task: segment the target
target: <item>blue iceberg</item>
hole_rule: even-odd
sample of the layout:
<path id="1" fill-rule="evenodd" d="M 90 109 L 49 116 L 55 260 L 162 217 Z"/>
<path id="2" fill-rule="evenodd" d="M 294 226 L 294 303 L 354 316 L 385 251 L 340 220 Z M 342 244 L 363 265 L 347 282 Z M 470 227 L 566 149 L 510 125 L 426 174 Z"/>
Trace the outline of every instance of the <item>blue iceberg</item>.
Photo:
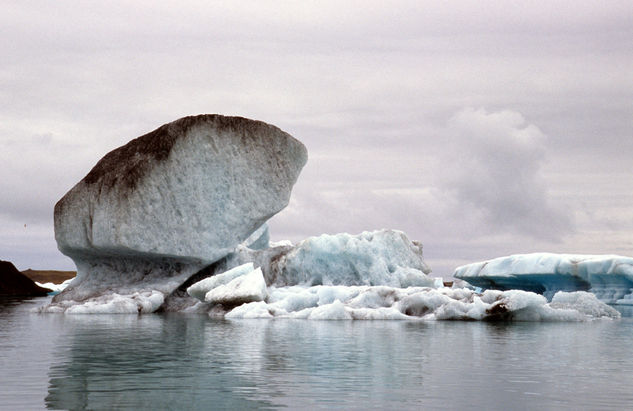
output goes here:
<path id="1" fill-rule="evenodd" d="M 454 271 L 454 277 L 465 281 L 477 287 L 501 290 L 518 289 L 542 294 L 550 301 L 557 291 L 590 291 L 600 300 L 609 304 L 633 305 L 633 258 L 614 255 L 588 255 L 541 253 L 518 254 L 470 264 L 459 267 Z"/>

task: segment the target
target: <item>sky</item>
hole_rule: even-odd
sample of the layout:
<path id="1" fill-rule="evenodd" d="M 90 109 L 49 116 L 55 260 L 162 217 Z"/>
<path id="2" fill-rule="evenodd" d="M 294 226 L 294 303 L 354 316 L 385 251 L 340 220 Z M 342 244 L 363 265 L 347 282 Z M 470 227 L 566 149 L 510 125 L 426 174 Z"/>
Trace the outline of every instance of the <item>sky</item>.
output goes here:
<path id="1" fill-rule="evenodd" d="M 53 205 L 107 153 L 136 137 L 183 116 L 206 113 L 243 116 L 273 124 L 305 143 L 310 157 L 295 186 L 289 206 L 270 221 L 271 239 L 299 241 L 312 235 L 394 228 L 423 243 L 425 259 L 436 276 L 449 278 L 456 266 L 510 254 L 542 251 L 633 256 L 633 4 L 629 1 L 372 1 L 116 1 L 0 1 L 0 257 L 20 268 L 74 270 L 74 262 L 57 251 L 53 227 Z"/>

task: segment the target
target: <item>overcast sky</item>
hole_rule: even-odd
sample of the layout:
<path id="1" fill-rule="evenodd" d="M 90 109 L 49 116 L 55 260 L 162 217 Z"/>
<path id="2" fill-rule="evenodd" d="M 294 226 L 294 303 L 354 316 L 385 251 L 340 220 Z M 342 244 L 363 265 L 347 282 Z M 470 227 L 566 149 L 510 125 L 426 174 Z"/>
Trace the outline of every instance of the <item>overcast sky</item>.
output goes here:
<path id="1" fill-rule="evenodd" d="M 53 206 L 105 153 L 163 124 L 187 115 L 209 113 L 244 116 L 274 124 L 305 143 L 310 157 L 294 189 L 290 205 L 270 222 L 272 240 L 299 240 L 315 234 L 397 228 L 424 244 L 425 258 L 437 276 L 449 277 L 457 265 L 508 254 L 539 251 L 633 255 L 633 2 L 629 1 L 446 1 L 327 1 L 179 2 L 127 1 L 94 2 L 1 0 L 0 41 L 0 259 L 13 261 L 19 269 L 75 269 L 72 261 L 57 251 L 53 230 Z"/>

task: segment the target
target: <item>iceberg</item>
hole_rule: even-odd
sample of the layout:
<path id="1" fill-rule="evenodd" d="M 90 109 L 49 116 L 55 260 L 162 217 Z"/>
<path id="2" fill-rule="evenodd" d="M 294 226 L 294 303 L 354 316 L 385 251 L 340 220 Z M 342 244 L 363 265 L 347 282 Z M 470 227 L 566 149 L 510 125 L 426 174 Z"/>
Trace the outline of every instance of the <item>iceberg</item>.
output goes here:
<path id="1" fill-rule="evenodd" d="M 255 250 L 242 246 L 228 256 L 218 269 L 225 270 L 250 262 L 262 268 L 267 284 L 277 286 L 300 285 L 386 285 L 394 287 L 425 286 L 434 287 L 437 280 L 428 276 L 431 270 L 423 259 L 422 246 L 419 242 L 409 240 L 403 231 L 382 229 L 375 231 L 366 231 L 356 235 L 341 233 L 332 235 L 326 234 L 309 238 L 300 242 L 296 246 L 286 243 L 261 250 Z"/>
<path id="2" fill-rule="evenodd" d="M 614 255 L 588 255 L 541 253 L 518 254 L 470 264 L 459 267 L 455 270 L 454 277 L 465 281 L 477 287 L 502 290 L 517 289 L 536 292 L 551 300 L 558 291 L 590 291 L 601 301 L 611 304 L 633 305 L 633 258 Z"/>
<path id="3" fill-rule="evenodd" d="M 417 320 L 423 321 L 446 320 L 522 321 L 582 321 L 604 318 L 611 319 L 620 318 L 619 312 L 600 301 L 591 293 L 580 291 L 571 293 L 557 292 L 549 303 L 544 296 L 531 292 L 519 290 L 500 291 L 490 290 L 480 293 L 468 288 L 393 287 L 384 285 L 379 286 L 361 285 L 350 286 L 338 285 L 323 285 L 266 286 L 261 269 L 248 262 L 222 274 L 199 281 L 187 289 L 188 294 L 201 301 L 185 311 L 207 313 L 211 316 L 229 319 L 279 318 L 319 320 Z"/>
<path id="4" fill-rule="evenodd" d="M 187 293 L 193 297 L 210 304 L 217 304 L 233 306 L 245 303 L 264 300 L 267 296 L 266 285 L 262 272 L 260 268 L 255 269 L 252 263 L 248 263 L 221 274 L 210 277 L 200 281 L 187 288 Z"/>
<path id="5" fill-rule="evenodd" d="M 250 273 L 255 270 L 253 263 L 247 263 L 234 268 L 226 272 L 209 277 L 195 283 L 187 288 L 186 292 L 191 296 L 200 300 L 204 301 L 206 294 L 214 288 L 230 283 L 232 280 Z"/>
<path id="6" fill-rule="evenodd" d="M 447 288 L 435 289 L 423 287 L 396 288 L 385 286 L 316 286 L 310 287 L 293 286 L 269 289 L 268 298 L 263 301 L 246 303 L 231 309 L 223 314 L 226 319 L 279 318 L 322 320 L 403 320 L 426 321 L 450 320 L 501 321 L 585 321 L 597 319 L 620 319 L 619 312 L 597 299 L 593 294 L 585 292 L 557 293 L 550 304 L 542 295 L 519 290 L 504 291 L 488 290 L 481 294 L 467 289 L 453 289 Z"/>
<path id="7" fill-rule="evenodd" d="M 70 278 L 58 284 L 50 282 L 42 283 L 36 282 L 34 283 L 40 287 L 50 289 L 52 292 L 48 294 L 50 295 L 54 295 L 59 293 L 65 289 L 66 288 L 67 288 L 74 279 L 75 278 Z"/>
<path id="8" fill-rule="evenodd" d="M 228 283 L 214 288 L 205 294 L 204 301 L 211 304 L 217 304 L 234 306 L 257 301 L 263 301 L 267 295 L 266 285 L 260 268 L 257 269 L 246 275 L 237 277 Z"/>
<path id="9" fill-rule="evenodd" d="M 155 306 L 159 294 L 165 298 L 197 272 L 231 253 L 242 242 L 256 248 L 268 246 L 267 220 L 287 206 L 292 188 L 307 159 L 307 151 L 303 144 L 278 128 L 260 121 L 217 115 L 200 115 L 179 119 L 133 140 L 103 157 L 86 176 L 56 204 L 54 216 L 55 236 L 60 251 L 74 260 L 77 267 L 77 278 L 52 300 L 50 311 L 66 310 L 71 306 L 82 304 L 116 304 L 116 312 L 138 310 L 145 312 Z"/>

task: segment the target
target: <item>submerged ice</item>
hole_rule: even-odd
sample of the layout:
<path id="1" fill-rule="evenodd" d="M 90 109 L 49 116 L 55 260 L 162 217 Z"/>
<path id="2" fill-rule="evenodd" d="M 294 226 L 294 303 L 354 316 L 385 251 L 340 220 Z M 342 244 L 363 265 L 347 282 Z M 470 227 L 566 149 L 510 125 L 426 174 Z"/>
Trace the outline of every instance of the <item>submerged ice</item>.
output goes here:
<path id="1" fill-rule="evenodd" d="M 633 258 L 614 255 L 589 255 L 535 253 L 513 255 L 461 266 L 456 269 L 454 277 L 464 280 L 473 285 L 483 288 L 504 290 L 518 289 L 544 294 L 549 300 L 559 291 L 589 291 L 602 301 L 611 304 L 633 304 Z"/>

